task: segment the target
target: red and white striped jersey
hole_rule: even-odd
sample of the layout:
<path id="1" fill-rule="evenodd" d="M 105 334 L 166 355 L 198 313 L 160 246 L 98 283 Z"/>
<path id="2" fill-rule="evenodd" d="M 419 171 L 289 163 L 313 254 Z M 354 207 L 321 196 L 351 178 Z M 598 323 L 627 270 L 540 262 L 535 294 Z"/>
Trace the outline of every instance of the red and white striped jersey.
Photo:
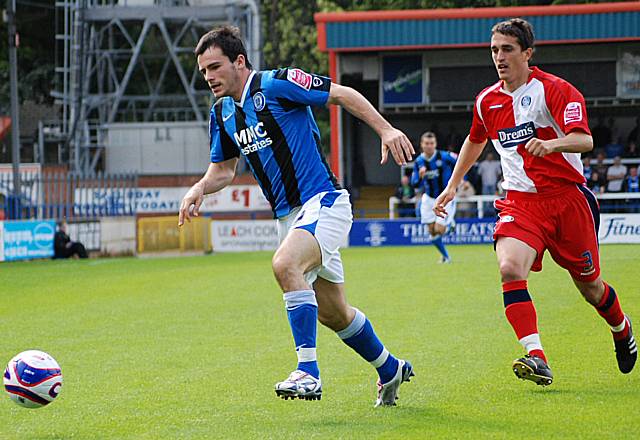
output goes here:
<path id="1" fill-rule="evenodd" d="M 571 183 L 583 184 L 585 181 L 579 153 L 553 153 L 543 157 L 536 157 L 528 153 L 523 146 L 533 137 L 543 140 L 561 138 L 574 131 L 584 132 L 590 135 L 584 98 L 578 90 L 565 80 L 532 67 L 533 72 L 529 76 L 528 81 L 512 93 L 503 90 L 501 81 L 485 89 L 477 96 L 474 108 L 472 125 L 469 138 L 472 143 L 482 143 L 489 138 L 500 155 L 504 180 L 503 189 L 525 192 L 541 192 Z"/>

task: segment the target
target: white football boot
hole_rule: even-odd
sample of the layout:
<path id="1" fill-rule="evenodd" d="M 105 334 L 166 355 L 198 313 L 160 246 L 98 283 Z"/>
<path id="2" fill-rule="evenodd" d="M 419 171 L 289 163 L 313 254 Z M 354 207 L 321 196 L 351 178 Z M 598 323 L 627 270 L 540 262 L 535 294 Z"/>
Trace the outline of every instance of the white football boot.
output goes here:
<path id="1" fill-rule="evenodd" d="M 408 361 L 400 360 L 396 374 L 393 379 L 383 385 L 379 379 L 377 383 L 378 389 L 378 393 L 376 402 L 374 407 L 387 406 L 395 406 L 398 395 L 399 386 L 404 382 L 409 382 L 411 377 L 415 376 L 412 366 Z"/>
<path id="2" fill-rule="evenodd" d="M 322 386 L 321 379 L 315 378 L 308 373 L 300 370 L 296 370 L 291 373 L 287 379 L 275 385 L 275 391 L 278 396 L 286 400 L 290 398 L 293 399 L 298 398 L 308 400 L 320 400 L 322 393 Z"/>

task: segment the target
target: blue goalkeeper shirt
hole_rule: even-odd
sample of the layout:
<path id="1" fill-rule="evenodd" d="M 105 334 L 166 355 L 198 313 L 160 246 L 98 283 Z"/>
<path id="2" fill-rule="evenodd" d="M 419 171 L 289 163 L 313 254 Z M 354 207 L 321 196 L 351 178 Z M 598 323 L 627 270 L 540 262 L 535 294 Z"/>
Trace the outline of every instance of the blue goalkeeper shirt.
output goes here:
<path id="1" fill-rule="evenodd" d="M 421 189 L 423 193 L 434 199 L 438 197 L 444 189 L 451 177 L 456 161 L 456 159 L 447 152 L 436 150 L 431 158 L 426 158 L 424 153 L 420 154 L 414 162 L 414 167 L 411 179 L 412 185 Z M 419 176 L 419 171 L 421 167 L 425 167 L 427 171 L 422 179 Z"/>
<path id="2" fill-rule="evenodd" d="M 328 99 L 331 82 L 329 78 L 306 73 L 298 69 L 290 68 L 269 71 L 251 72 L 239 103 L 228 97 L 223 97 L 212 106 L 209 125 L 211 162 L 220 162 L 243 155 L 277 218 L 285 216 L 294 208 L 301 205 L 318 193 L 340 188 L 321 151 L 320 133 L 309 106 L 316 105 L 325 105 Z"/>

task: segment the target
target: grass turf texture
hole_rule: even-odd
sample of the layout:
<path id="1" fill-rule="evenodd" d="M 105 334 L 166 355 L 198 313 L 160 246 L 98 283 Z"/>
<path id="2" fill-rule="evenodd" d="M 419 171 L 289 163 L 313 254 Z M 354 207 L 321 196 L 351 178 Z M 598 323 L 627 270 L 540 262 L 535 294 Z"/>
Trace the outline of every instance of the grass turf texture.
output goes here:
<path id="1" fill-rule="evenodd" d="M 543 273 L 531 275 L 529 285 L 538 310 L 543 342 L 557 380 L 547 389 L 517 380 L 510 369 L 511 360 L 523 354 L 504 316 L 495 256 L 489 246 L 450 247 L 454 265 L 438 265 L 436 251 L 429 247 L 344 250 L 348 300 L 365 312 L 390 351 L 413 362 L 417 376 L 401 388 L 398 407 L 374 409 L 376 372 L 324 326 L 319 328 L 318 353 L 324 385 L 323 401 L 277 400 L 272 385 L 287 376 L 296 361 L 282 298 L 270 272 L 270 253 L 233 254 L 161 259 L 118 259 L 5 263 L 1 265 L 0 358 L 4 363 L 24 349 L 41 349 L 53 355 L 62 367 L 65 382 L 58 400 L 43 409 L 29 410 L 18 407 L 5 396 L 0 401 L 0 439 L 99 439 L 392 438 L 512 438 L 526 435 L 541 438 L 634 438 L 640 430 L 640 368 L 627 376 L 618 373 L 611 337 L 604 321 L 580 297 L 567 274 L 547 258 Z M 603 276 L 617 288 L 624 309 L 640 324 L 640 310 L 638 246 L 611 245 L 602 247 Z"/>

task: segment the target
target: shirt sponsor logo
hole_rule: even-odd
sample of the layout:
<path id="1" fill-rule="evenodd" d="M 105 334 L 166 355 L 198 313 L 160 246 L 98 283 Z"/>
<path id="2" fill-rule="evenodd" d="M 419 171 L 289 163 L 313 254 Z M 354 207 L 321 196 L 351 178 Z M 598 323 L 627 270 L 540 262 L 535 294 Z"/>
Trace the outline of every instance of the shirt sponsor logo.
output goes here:
<path id="1" fill-rule="evenodd" d="M 262 92 L 258 92 L 253 96 L 253 100 L 254 106 L 256 111 L 262 111 L 265 107 L 266 101 L 265 97 Z"/>
<path id="2" fill-rule="evenodd" d="M 253 126 L 250 126 L 240 131 L 233 134 L 236 142 L 240 148 L 241 153 L 246 156 L 252 153 L 263 149 L 273 144 L 273 142 L 264 128 L 264 122 L 259 122 Z"/>
<path id="3" fill-rule="evenodd" d="M 503 223 L 514 222 L 514 217 L 509 215 L 505 215 L 507 216 L 501 216 L 499 217 L 499 221 Z"/>
<path id="4" fill-rule="evenodd" d="M 525 143 L 536 135 L 536 130 L 533 122 L 526 122 L 515 127 L 501 130 L 498 131 L 498 139 L 503 148 L 512 148 Z"/>
<path id="5" fill-rule="evenodd" d="M 565 125 L 582 121 L 583 118 L 582 113 L 582 106 L 580 102 L 569 102 L 565 108 L 564 113 L 564 123 Z"/>
<path id="6" fill-rule="evenodd" d="M 433 169 L 435 170 L 427 170 L 424 175 L 424 179 L 425 178 L 429 180 L 436 179 L 438 176 L 439 178 L 440 173 L 438 169 Z"/>
<path id="7" fill-rule="evenodd" d="M 311 87 L 312 83 L 312 75 L 309 74 L 299 69 L 288 69 L 287 75 L 287 79 L 291 82 L 308 91 Z"/>

